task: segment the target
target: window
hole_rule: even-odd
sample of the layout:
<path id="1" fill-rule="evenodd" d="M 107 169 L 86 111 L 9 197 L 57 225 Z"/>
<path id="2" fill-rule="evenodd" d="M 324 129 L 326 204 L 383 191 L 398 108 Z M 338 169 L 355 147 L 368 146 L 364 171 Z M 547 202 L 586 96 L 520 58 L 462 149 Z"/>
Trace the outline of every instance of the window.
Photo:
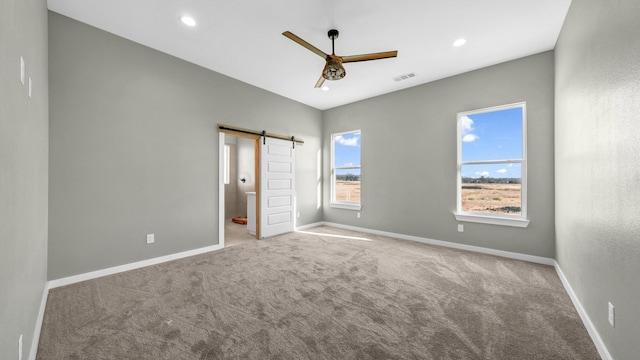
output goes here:
<path id="1" fill-rule="evenodd" d="M 224 173 L 223 171 L 224 177 L 224 183 L 225 185 L 230 183 L 230 146 L 228 145 L 224 145 L 224 163 L 223 167 Z"/>
<path id="2" fill-rule="evenodd" d="M 512 226 L 526 227 L 528 224 L 526 208 L 526 103 L 519 103 L 460 113 L 457 117 L 458 134 L 457 193 L 457 210 L 455 215 L 457 220 Z"/>
<path id="3" fill-rule="evenodd" d="M 354 131 L 332 134 L 331 139 L 331 201 L 330 206 L 338 208 L 360 210 L 361 206 L 361 133 L 359 129 Z"/>

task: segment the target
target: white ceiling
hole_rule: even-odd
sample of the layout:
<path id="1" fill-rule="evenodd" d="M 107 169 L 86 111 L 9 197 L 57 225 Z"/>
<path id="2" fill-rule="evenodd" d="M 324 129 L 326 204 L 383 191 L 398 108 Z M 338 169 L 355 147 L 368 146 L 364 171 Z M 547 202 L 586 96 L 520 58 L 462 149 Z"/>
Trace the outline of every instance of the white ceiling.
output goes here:
<path id="1" fill-rule="evenodd" d="M 553 49 L 570 4 L 570 0 L 255 0 L 48 0 L 49 9 L 93 26 L 261 88 L 322 110 L 410 87 L 498 63 Z M 347 75 L 343 80 L 325 82 L 330 88 L 329 92 L 314 88 L 324 65 L 324 59 L 281 35 L 287 29 L 327 53 L 331 53 L 331 44 L 326 32 L 333 27 L 341 32 L 336 44 L 336 54 L 343 56 L 393 50 L 398 50 L 398 58 L 345 64 Z M 186 14 L 196 19 L 198 25 L 192 28 L 181 24 L 179 17 Z M 393 81 L 396 76 L 415 72 L 415 77 L 399 82 Z M 467 45 L 453 48 L 452 43 L 460 37 L 467 38 Z"/>

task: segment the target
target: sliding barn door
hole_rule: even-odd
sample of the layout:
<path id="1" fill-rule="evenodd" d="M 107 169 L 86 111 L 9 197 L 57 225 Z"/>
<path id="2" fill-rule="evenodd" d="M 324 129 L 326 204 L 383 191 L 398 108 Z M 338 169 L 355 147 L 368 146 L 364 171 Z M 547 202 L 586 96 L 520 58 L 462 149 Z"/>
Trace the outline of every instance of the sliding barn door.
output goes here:
<path id="1" fill-rule="evenodd" d="M 260 238 L 265 238 L 293 231 L 294 227 L 295 197 L 295 150 L 293 142 L 274 138 L 260 138 L 260 219 L 259 223 L 260 229 Z"/>

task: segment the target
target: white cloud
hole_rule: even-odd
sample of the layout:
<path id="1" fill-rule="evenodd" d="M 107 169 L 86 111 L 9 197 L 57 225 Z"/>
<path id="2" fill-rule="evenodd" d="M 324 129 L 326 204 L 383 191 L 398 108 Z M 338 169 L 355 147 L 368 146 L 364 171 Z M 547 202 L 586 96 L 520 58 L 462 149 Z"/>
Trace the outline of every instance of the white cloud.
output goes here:
<path id="1" fill-rule="evenodd" d="M 478 139 L 480 138 L 476 135 L 472 133 L 474 129 L 473 126 L 473 120 L 467 116 L 462 116 L 461 119 L 462 141 L 465 142 L 472 142 Z"/>
<path id="2" fill-rule="evenodd" d="M 497 172 L 495 173 L 503 174 L 507 172 L 507 169 L 500 169 L 495 171 Z"/>
<path id="3" fill-rule="evenodd" d="M 339 135 L 334 138 L 336 142 L 342 145 L 347 146 L 358 146 L 358 137 L 354 137 L 346 139 L 340 135 Z"/>
<path id="4" fill-rule="evenodd" d="M 475 175 L 480 176 L 488 177 L 491 174 L 487 171 L 483 171 L 481 172 L 475 172 Z"/>
<path id="5" fill-rule="evenodd" d="M 462 141 L 465 142 L 472 142 L 478 139 L 479 137 L 477 135 L 473 134 L 467 134 L 463 136 Z"/>
<path id="6" fill-rule="evenodd" d="M 467 116 L 463 116 L 462 118 L 461 116 L 461 124 L 463 132 L 469 131 L 467 132 L 469 132 L 473 130 L 473 120 Z"/>

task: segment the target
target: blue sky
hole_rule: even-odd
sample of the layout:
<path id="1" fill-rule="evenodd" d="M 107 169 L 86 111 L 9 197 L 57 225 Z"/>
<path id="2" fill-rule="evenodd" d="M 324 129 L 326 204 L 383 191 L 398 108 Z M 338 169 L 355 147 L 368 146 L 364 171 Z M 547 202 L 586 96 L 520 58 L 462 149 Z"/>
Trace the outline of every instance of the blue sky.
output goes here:
<path id="1" fill-rule="evenodd" d="M 462 161 L 487 160 L 503 160 L 522 159 L 522 107 L 507 109 L 464 116 L 460 119 L 462 128 Z M 498 164 L 496 165 L 466 165 L 462 167 L 462 176 L 476 178 L 480 176 L 502 178 L 521 178 L 521 164 Z"/>
<path id="2" fill-rule="evenodd" d="M 361 139 L 361 135 L 359 134 L 346 134 L 340 135 L 335 138 L 335 166 L 345 166 L 360 165 Z M 338 170 L 336 174 L 345 174 L 349 173 L 359 175 L 360 173 L 360 169 L 349 169 L 345 170 Z"/>

